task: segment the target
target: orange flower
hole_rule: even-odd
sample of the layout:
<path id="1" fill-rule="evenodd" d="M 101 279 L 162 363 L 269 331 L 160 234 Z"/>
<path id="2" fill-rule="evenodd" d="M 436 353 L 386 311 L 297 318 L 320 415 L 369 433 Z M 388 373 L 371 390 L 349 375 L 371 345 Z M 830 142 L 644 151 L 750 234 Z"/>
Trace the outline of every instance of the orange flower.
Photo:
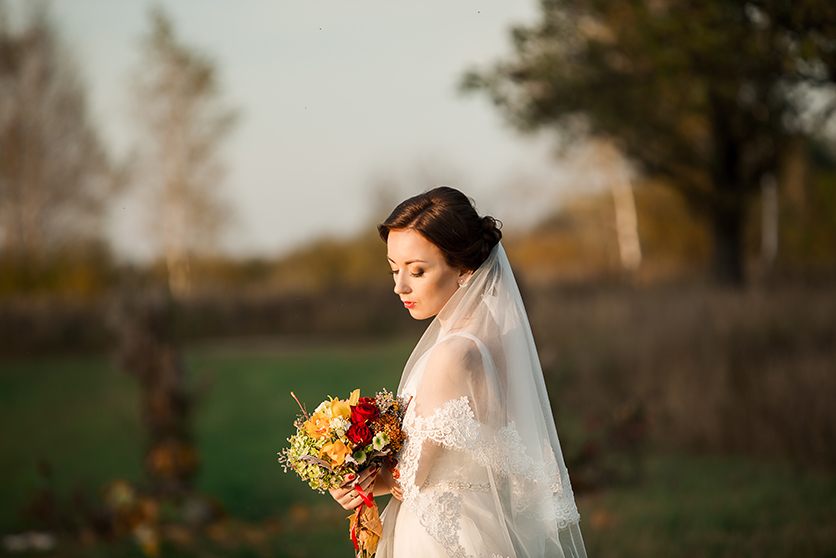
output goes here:
<path id="1" fill-rule="evenodd" d="M 305 422 L 305 427 L 309 435 L 314 439 L 318 439 L 328 434 L 329 426 L 329 419 L 323 415 L 318 413 L 311 416 L 308 421 Z"/>
<path id="2" fill-rule="evenodd" d="M 342 400 L 338 399 L 333 399 L 330 404 L 332 416 L 334 418 L 341 417 L 347 420 L 351 417 L 351 410 L 349 405 L 347 401 Z"/>
<path id="3" fill-rule="evenodd" d="M 351 454 L 351 452 L 342 441 L 338 440 L 332 443 L 328 443 L 323 446 L 320 455 L 321 459 L 325 454 L 337 466 L 341 466 L 346 457 Z"/>

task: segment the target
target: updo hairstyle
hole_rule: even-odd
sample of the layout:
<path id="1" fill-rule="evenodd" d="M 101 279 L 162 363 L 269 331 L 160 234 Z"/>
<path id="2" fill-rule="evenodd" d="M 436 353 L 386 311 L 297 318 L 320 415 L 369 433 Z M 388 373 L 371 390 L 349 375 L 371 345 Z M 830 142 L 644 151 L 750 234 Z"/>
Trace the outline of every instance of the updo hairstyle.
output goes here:
<path id="1" fill-rule="evenodd" d="M 378 232 L 385 243 L 391 231 L 413 229 L 440 249 L 448 265 L 456 269 L 475 272 L 488 257 L 501 238 L 501 222 L 490 216 L 479 217 L 470 199 L 457 189 L 446 187 L 438 187 L 423 193 L 412 197 L 399 204 L 382 224 L 378 225 Z"/>

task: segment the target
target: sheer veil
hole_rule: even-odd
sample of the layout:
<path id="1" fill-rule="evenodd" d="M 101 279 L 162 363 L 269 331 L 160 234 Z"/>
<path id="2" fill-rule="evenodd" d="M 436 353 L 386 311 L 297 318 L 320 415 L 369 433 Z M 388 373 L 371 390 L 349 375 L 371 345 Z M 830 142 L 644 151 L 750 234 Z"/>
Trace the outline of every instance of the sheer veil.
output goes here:
<path id="1" fill-rule="evenodd" d="M 406 364 L 398 392 L 412 399 L 404 424 L 409 438 L 400 457 L 404 504 L 451 557 L 512 556 L 517 558 L 586 557 L 579 526 L 580 520 L 558 438 L 535 345 L 523 303 L 503 247 L 497 244 L 488 258 L 461 289 L 455 293 L 423 335 Z M 467 498 L 476 492 L 483 498 L 474 509 L 484 510 L 492 520 L 468 518 Z M 476 545 L 467 538 L 474 526 L 483 541 Z"/>

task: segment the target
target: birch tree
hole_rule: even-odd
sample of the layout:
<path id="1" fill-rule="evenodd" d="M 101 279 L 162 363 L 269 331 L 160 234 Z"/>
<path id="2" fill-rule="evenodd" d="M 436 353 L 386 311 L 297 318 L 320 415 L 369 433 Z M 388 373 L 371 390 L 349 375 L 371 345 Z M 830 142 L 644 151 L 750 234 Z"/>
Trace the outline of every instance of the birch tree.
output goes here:
<path id="1" fill-rule="evenodd" d="M 100 239 L 102 232 L 102 212 L 113 187 L 107 158 L 87 107 L 86 91 L 78 72 L 43 3 L 33 3 L 23 24 L 16 29 L 10 22 L 5 4 L 0 1 L 0 252 L 6 262 L 17 261 L 28 267 L 72 244 Z"/>
<path id="2" fill-rule="evenodd" d="M 224 104 L 221 94 L 215 64 L 202 52 L 181 42 L 176 35 L 172 20 L 158 7 L 150 12 L 150 29 L 143 41 L 142 62 L 136 74 L 134 95 L 137 121 L 143 133 L 140 146 L 137 179 L 148 195 L 151 232 L 167 267 L 169 288 L 174 296 L 188 295 L 191 284 L 190 261 L 196 254 L 206 253 L 215 248 L 221 232 L 229 220 L 229 207 L 221 198 L 218 190 L 224 175 L 220 149 L 235 121 L 235 114 Z"/>

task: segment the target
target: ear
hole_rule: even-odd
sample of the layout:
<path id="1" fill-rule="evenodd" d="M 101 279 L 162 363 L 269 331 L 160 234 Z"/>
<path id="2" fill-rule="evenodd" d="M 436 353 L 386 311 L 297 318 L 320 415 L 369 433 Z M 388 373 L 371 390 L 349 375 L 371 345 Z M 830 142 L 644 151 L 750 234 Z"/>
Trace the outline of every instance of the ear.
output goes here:
<path id="1" fill-rule="evenodd" d="M 466 270 L 462 270 L 459 274 L 457 281 L 460 286 L 466 286 L 470 279 L 474 271 Z"/>

